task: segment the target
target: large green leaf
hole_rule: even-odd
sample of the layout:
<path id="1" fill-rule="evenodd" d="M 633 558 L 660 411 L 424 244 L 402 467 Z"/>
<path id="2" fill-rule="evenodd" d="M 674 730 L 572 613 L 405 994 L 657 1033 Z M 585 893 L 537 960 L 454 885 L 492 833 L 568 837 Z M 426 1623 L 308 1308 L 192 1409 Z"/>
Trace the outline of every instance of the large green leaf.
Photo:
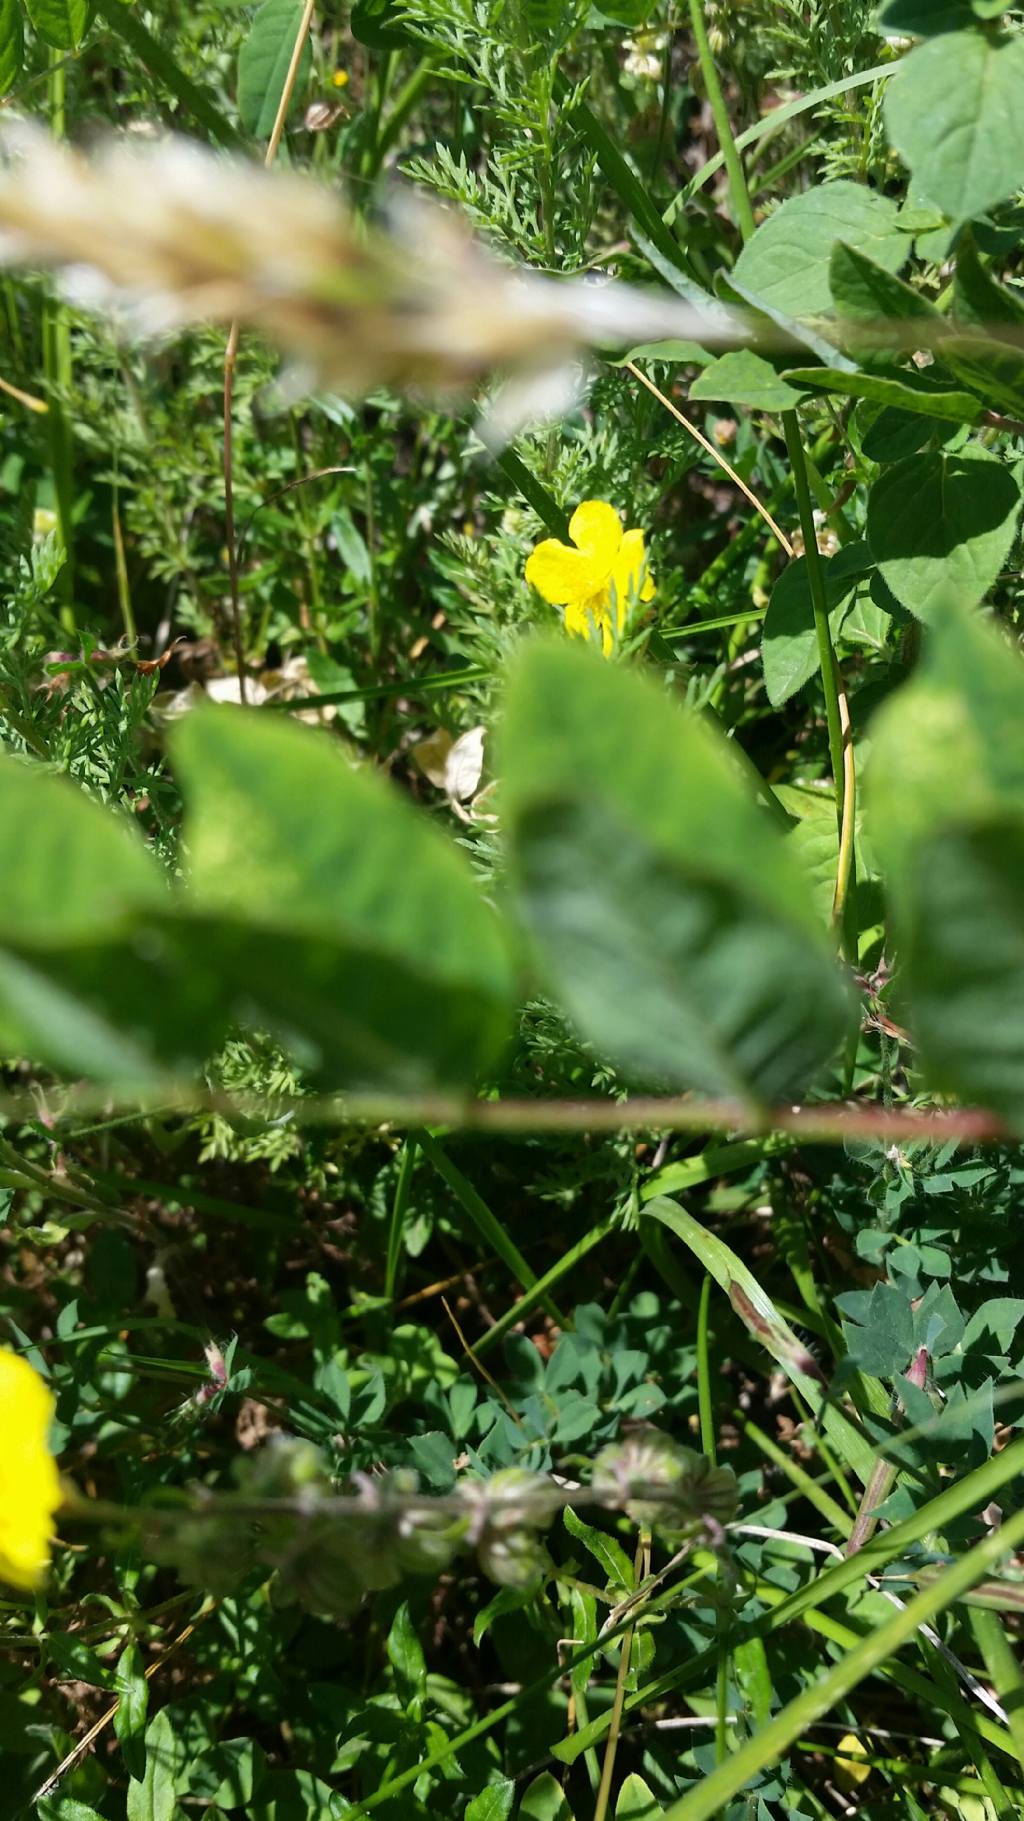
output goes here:
<path id="1" fill-rule="evenodd" d="M 898 601 L 921 620 L 929 621 L 946 602 L 968 607 L 979 604 L 996 578 L 1012 544 L 1021 500 L 1019 484 L 1008 466 L 979 448 L 955 454 L 933 451 L 913 455 L 885 470 L 870 491 L 867 515 L 867 538 L 884 579 Z"/>
<path id="2" fill-rule="evenodd" d="M 240 50 L 238 68 L 238 110 L 243 126 L 257 138 L 269 139 L 277 115 L 303 14 L 302 0 L 264 0 L 253 19 L 248 35 Z M 307 35 L 301 56 L 292 105 L 296 105 L 301 98 L 311 65 L 311 51 Z"/>
<path id="3" fill-rule="evenodd" d="M 23 20 L 20 0 L 0 0 L 0 98 L 14 87 L 22 68 L 24 48 Z"/>
<path id="4" fill-rule="evenodd" d="M 550 1772 L 544 1771 L 535 1778 L 525 1790 L 519 1810 L 519 1821 L 574 1821 L 574 1814 L 559 1784 Z"/>
<path id="5" fill-rule="evenodd" d="M 90 0 L 25 0 L 25 7 L 32 24 L 37 32 L 47 43 L 60 50 L 73 51 L 82 43 L 90 21 L 91 11 Z"/>
<path id="6" fill-rule="evenodd" d="M 999 283 L 981 263 L 970 236 L 965 234 L 958 247 L 953 303 L 955 337 L 943 342 L 942 357 L 951 370 L 992 408 L 1018 415 L 1024 414 L 1024 305 L 1017 295 Z"/>
<path id="7" fill-rule="evenodd" d="M 968 616 L 949 615 L 935 628 L 920 673 L 876 716 L 867 785 L 869 828 L 884 863 L 896 919 L 911 1020 L 926 1072 L 934 1085 L 987 1105 L 1021 1125 L 1024 1120 L 1024 746 L 1024 663 L 989 628 Z"/>
<path id="8" fill-rule="evenodd" d="M 933 1087 L 995 1111 L 1024 1131 L 1024 814 L 1018 819 L 944 831 L 923 844 L 916 861 L 913 906 L 904 931 L 903 959 L 914 1032 L 925 1071 Z"/>
<path id="9" fill-rule="evenodd" d="M 831 308 L 830 258 L 837 241 L 869 254 L 882 267 L 894 273 L 907 261 L 911 248 L 909 237 L 899 229 L 897 204 L 879 193 L 845 179 L 816 187 L 788 199 L 757 230 L 742 251 L 734 269 L 734 276 L 745 289 L 771 306 L 799 318 L 821 314 Z"/>
<path id="10" fill-rule="evenodd" d="M 762 630 L 762 660 L 767 693 L 773 707 L 780 707 L 819 672 L 819 655 L 806 558 L 801 556 L 788 565 L 773 588 Z M 832 635 L 836 640 L 846 607 L 859 579 L 871 569 L 873 560 L 865 544 L 861 542 L 847 547 L 831 559 L 822 559 Z"/>
<path id="11" fill-rule="evenodd" d="M 917 190 L 957 222 L 972 220 L 1013 194 L 1020 185 L 1024 168 L 1024 38 L 998 36 L 973 27 L 932 38 L 912 52 L 895 74 L 884 101 L 889 138 L 910 169 Z"/>
<path id="12" fill-rule="evenodd" d="M 500 922 L 484 901 L 456 845 L 382 779 L 351 767 L 340 748 L 322 734 L 256 713 L 216 710 L 189 716 L 176 732 L 172 749 L 186 789 L 196 941 L 214 963 L 237 1008 L 284 1031 L 312 1068 L 338 1085 L 416 1087 L 435 1081 L 469 1083 L 501 1045 L 512 992 L 511 969 Z"/>
<path id="13" fill-rule="evenodd" d="M 586 1038 L 636 1080 L 766 1101 L 798 1090 L 828 1058 L 846 1026 L 847 1000 L 837 968 L 824 940 L 807 884 L 774 826 L 745 790 L 723 742 L 709 725 L 681 711 L 643 678 L 610 667 L 587 652 L 541 641 L 526 650 L 511 677 L 504 730 L 504 804 L 510 838 L 512 879 L 540 972 Z"/>
<path id="14" fill-rule="evenodd" d="M 0 760 L 0 846 L 19 861 L 8 869 L 0 910 L 0 1051 L 28 1055 L 53 1067 L 124 1085 L 157 1079 L 168 1068 L 196 1067 L 218 1037 L 215 983 L 203 982 L 201 965 L 189 960 L 178 976 L 171 951 L 158 926 L 173 919 L 173 903 L 160 870 L 136 832 L 120 815 L 99 805 L 76 786 L 37 767 L 7 758 Z"/>
<path id="15" fill-rule="evenodd" d="M 7 865 L 0 903 L 0 940 L 12 938 L 38 944 L 105 936 L 126 912 L 142 905 L 162 906 L 167 896 L 162 873 L 137 832 L 119 814 L 103 807 L 68 779 L 52 775 L 37 764 L 0 756 L 0 846 L 8 857 L 17 856 L 17 864 Z"/>
<path id="16" fill-rule="evenodd" d="M 948 614 L 939 621 L 926 646 L 923 662 L 912 682 L 898 691 L 879 711 L 872 724 L 872 749 L 866 784 L 872 837 L 879 849 L 890 885 L 901 895 L 920 842 L 947 827 L 985 825 L 1024 813 L 1024 664 L 989 627 L 972 615 Z"/>

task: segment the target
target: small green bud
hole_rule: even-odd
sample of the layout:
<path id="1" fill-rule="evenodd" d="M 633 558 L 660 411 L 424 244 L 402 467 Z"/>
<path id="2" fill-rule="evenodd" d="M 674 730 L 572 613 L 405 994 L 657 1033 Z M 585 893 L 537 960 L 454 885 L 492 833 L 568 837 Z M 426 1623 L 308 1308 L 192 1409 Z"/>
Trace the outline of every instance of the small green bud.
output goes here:
<path id="1" fill-rule="evenodd" d="M 734 1517 L 738 1503 L 737 1483 L 731 1468 L 714 1468 L 708 1459 L 652 1428 L 623 1442 L 605 1447 L 595 1459 L 592 1477 L 593 1491 L 610 1502 L 622 1503 L 633 1522 L 671 1531 L 692 1529 L 702 1524 L 720 1528 Z M 644 1500 L 642 1493 L 662 1495 Z"/>

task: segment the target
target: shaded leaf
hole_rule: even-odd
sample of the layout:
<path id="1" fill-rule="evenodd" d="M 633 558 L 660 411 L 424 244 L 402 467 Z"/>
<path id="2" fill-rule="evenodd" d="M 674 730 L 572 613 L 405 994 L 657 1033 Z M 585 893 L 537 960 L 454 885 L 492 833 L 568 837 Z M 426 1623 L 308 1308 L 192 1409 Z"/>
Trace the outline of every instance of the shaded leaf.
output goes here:
<path id="1" fill-rule="evenodd" d="M 560 1786 L 551 1773 L 545 1771 L 533 1780 L 524 1793 L 520 1807 L 518 1821 L 575 1821 L 574 1814 Z"/>
<path id="2" fill-rule="evenodd" d="M 635 1772 L 625 1778 L 619 1793 L 615 1809 L 615 1821 L 662 1821 L 666 1811 L 654 1796 L 645 1780 Z"/>
<path id="3" fill-rule="evenodd" d="M 766 688 L 771 704 L 778 708 L 817 674 L 820 667 L 806 557 L 791 560 L 774 586 L 762 627 L 762 658 Z M 833 559 L 822 559 L 832 635 L 836 640 L 851 595 L 861 577 L 871 568 L 873 559 L 865 543 L 856 543 L 839 552 Z"/>
<path id="4" fill-rule="evenodd" d="M 507 1821 L 511 1813 L 515 1795 L 515 1783 L 504 1778 L 498 1782 L 491 1784 L 470 1801 L 465 1811 L 464 1821 Z"/>
<path id="5" fill-rule="evenodd" d="M 868 498 L 867 538 L 884 580 L 902 605 L 922 620 L 929 621 L 945 601 L 968 607 L 979 604 L 996 578 L 1012 544 L 1020 505 L 1020 488 L 1010 468 L 982 450 L 973 448 L 960 453 L 927 452 L 914 455 L 887 469 L 875 483 Z"/>

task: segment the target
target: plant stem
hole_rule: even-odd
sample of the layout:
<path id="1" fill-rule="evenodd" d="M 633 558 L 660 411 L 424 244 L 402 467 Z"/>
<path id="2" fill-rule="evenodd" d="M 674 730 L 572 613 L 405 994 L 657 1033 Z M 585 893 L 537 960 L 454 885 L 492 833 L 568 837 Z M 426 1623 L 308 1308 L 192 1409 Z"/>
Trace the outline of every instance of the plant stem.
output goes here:
<path id="1" fill-rule="evenodd" d="M 702 1285 L 698 1310 L 697 1347 L 698 1395 L 701 1442 L 702 1451 L 714 1467 L 717 1463 L 714 1420 L 710 1383 L 709 1330 L 709 1310 L 712 1281 L 710 1274 L 706 1273 Z"/>
<path id="2" fill-rule="evenodd" d="M 830 760 L 836 796 L 838 826 L 841 835 L 844 798 L 844 743 L 837 674 L 829 624 L 824 571 L 817 543 L 817 536 L 805 457 L 796 412 L 789 411 L 782 414 L 782 421 L 792 472 L 804 547 L 825 700 Z"/>
<path id="3" fill-rule="evenodd" d="M 755 232 L 755 223 L 745 176 L 709 41 L 703 9 L 703 0 L 689 0 L 690 20 L 697 48 L 698 60 L 727 173 L 734 214 L 744 242 Z"/>

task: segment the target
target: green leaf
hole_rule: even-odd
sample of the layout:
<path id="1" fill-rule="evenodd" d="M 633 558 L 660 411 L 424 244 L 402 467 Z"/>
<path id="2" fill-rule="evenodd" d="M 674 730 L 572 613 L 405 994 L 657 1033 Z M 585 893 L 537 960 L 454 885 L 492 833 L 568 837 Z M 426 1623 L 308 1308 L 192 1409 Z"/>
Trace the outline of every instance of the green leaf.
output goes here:
<path id="1" fill-rule="evenodd" d="M 1024 38 L 1001 38 L 974 28 L 937 36 L 915 49 L 895 74 L 885 98 L 885 117 L 890 139 L 912 173 L 916 188 L 956 223 L 974 219 L 1017 191 L 1024 166 L 1024 110 L 1019 103 L 1024 86 Z"/>
<path id="2" fill-rule="evenodd" d="M 906 262 L 910 249 L 908 238 L 899 228 L 897 204 L 877 192 L 845 179 L 816 187 L 788 199 L 756 231 L 742 251 L 734 269 L 735 280 L 766 303 L 799 319 L 820 314 L 831 308 L 830 265 L 832 249 L 838 240 L 869 255 L 886 270 L 894 273 Z"/>
<path id="3" fill-rule="evenodd" d="M 627 1593 L 633 1591 L 636 1581 L 633 1563 L 617 1540 L 581 1519 L 571 1507 L 565 1506 L 563 1513 L 563 1521 L 568 1532 L 583 1545 L 599 1564 L 609 1583 Z"/>
<path id="4" fill-rule="evenodd" d="M 644 1779 L 633 1772 L 625 1780 L 619 1792 L 615 1810 L 615 1821 L 662 1821 L 666 1811 L 654 1796 Z"/>
<path id="5" fill-rule="evenodd" d="M 941 387 L 910 372 L 898 378 L 867 372 L 850 372 L 821 368 L 786 369 L 782 377 L 805 390 L 851 397 L 955 424 L 976 425 L 982 420 L 983 410 L 976 398 L 965 392 Z"/>
<path id="6" fill-rule="evenodd" d="M 299 1045 L 308 1065 L 338 1084 L 413 1088 L 437 1081 L 468 1084 L 497 1053 L 503 1040 L 513 983 L 503 929 L 483 899 L 456 845 L 382 778 L 352 768 L 340 748 L 324 734 L 260 714 L 215 709 L 189 716 L 176 731 L 172 748 L 185 785 L 195 921 L 192 944 L 210 960 L 235 1006 L 265 1019 Z"/>
<path id="7" fill-rule="evenodd" d="M 470 1801 L 465 1811 L 464 1821 L 509 1821 L 515 1796 L 515 1785 L 512 1780 L 503 1778 L 498 1782 L 489 1785 Z"/>
<path id="8" fill-rule="evenodd" d="M 238 113 L 245 129 L 259 139 L 268 139 L 272 132 L 303 15 L 301 0 L 263 0 L 252 21 L 249 34 L 240 50 L 238 68 Z M 312 54 L 307 34 L 300 61 L 291 108 L 299 103 L 309 76 Z"/>
<path id="9" fill-rule="evenodd" d="M 175 1779 L 177 1762 L 177 1746 L 168 1712 L 164 1707 L 150 1721 L 145 1734 L 145 1770 L 142 1780 L 129 1779 L 127 1792 L 126 1821 L 173 1821 L 176 1809 Z"/>
<path id="10" fill-rule="evenodd" d="M 29 18 L 38 35 L 57 50 L 76 51 L 82 42 L 90 22 L 91 11 L 90 0 L 25 0 L 25 7 Z"/>
<path id="11" fill-rule="evenodd" d="M 1024 322 L 1024 304 L 1015 292 L 999 284 L 979 259 L 971 236 L 965 233 L 958 246 L 952 312 L 957 332 L 964 325 L 977 325 L 978 334 L 957 333 L 943 342 L 942 357 L 945 364 L 993 408 L 1018 415 L 1024 412 L 1024 350 L 1020 346 Z"/>
<path id="12" fill-rule="evenodd" d="M 890 0 L 880 8 L 877 21 L 878 28 L 888 35 L 900 36 L 904 35 L 926 37 L 960 29 L 972 21 L 971 0 Z"/>
<path id="13" fill-rule="evenodd" d="M 23 20 L 20 0 L 0 0 L 0 96 L 6 95 L 15 85 L 22 69 L 24 46 Z"/>
<path id="14" fill-rule="evenodd" d="M 751 1271 L 724 1241 L 704 1227 L 675 1200 L 659 1196 L 642 1207 L 642 1218 L 657 1220 L 685 1244 L 726 1295 L 749 1333 L 777 1362 L 814 1411 L 848 1465 L 866 1485 L 876 1463 L 871 1445 L 827 1396 L 813 1358 Z"/>
<path id="15" fill-rule="evenodd" d="M 829 283 L 832 300 L 837 313 L 848 320 L 869 325 L 938 318 L 939 314 L 934 305 L 893 273 L 858 249 L 838 241 L 833 247 L 829 268 Z"/>
<path id="16" fill-rule="evenodd" d="M 884 471 L 868 495 L 867 538 L 885 582 L 900 603 L 921 620 L 931 621 L 946 602 L 970 608 L 979 604 L 997 577 L 1011 547 L 1020 506 L 1020 487 L 1010 468 L 988 453 L 974 447 L 961 453 L 926 452 L 909 457 Z"/>
<path id="17" fill-rule="evenodd" d="M 39 1817 L 39 1821 L 103 1821 L 103 1818 L 96 1809 L 72 1797 L 64 1796 L 56 1796 L 40 1800 L 35 1806 L 35 1814 Z"/>
<path id="18" fill-rule="evenodd" d="M 135 831 L 120 815 L 99 805 L 74 784 L 27 763 L 5 758 L 0 759 L 0 844 L 20 861 L 7 875 L 0 911 L 0 1046 L 7 1055 L 27 1054 L 56 1068 L 127 1086 L 158 1079 L 168 1066 L 197 1067 L 221 1033 L 215 982 L 204 984 L 202 966 L 191 962 L 178 977 L 165 941 L 152 924 L 173 917 L 173 901 L 158 866 Z"/>
<path id="19" fill-rule="evenodd" d="M 266 1768 L 265 1754 L 260 1746 L 249 1738 L 238 1737 L 221 1740 L 201 1755 L 190 1771 L 189 1795 L 211 1802 L 221 1811 L 244 1807 L 247 1811 Z"/>
<path id="20" fill-rule="evenodd" d="M 1024 662 L 983 624 L 952 614 L 941 621 L 931 639 L 922 669 L 876 717 L 868 779 L 869 827 L 884 862 L 895 909 L 911 1023 L 931 1083 L 1001 1113 L 1019 1127 L 1024 1119 L 1024 727 Z"/>
<path id="21" fill-rule="evenodd" d="M 245 1821 L 340 1821 L 349 1812 L 350 1804 L 322 1780 L 307 1770 L 282 1770 L 269 1771 L 259 1787 Z"/>
<path id="22" fill-rule="evenodd" d="M 771 706 L 779 708 L 819 672 L 819 655 L 806 558 L 800 557 L 789 563 L 774 587 L 762 627 L 762 658 L 766 688 Z M 873 560 L 865 544 L 856 542 L 830 559 L 822 559 L 832 635 L 836 640 L 848 601 L 860 578 L 870 570 Z"/>
<path id="23" fill-rule="evenodd" d="M 956 432 L 952 425 L 944 432 L 938 432 L 935 421 L 921 414 L 916 408 L 904 410 L 898 407 L 873 405 L 869 400 L 857 413 L 857 423 L 861 430 L 861 450 L 868 459 L 881 465 L 891 464 L 915 453 L 938 434 L 947 438 Z"/>
<path id="24" fill-rule="evenodd" d="M 144 1666 L 138 1644 L 132 1643 L 125 1647 L 118 1661 L 115 1672 L 115 1685 L 120 1696 L 114 1718 L 114 1730 L 121 1747 L 123 1759 L 131 1775 L 139 1779 L 144 1776 L 145 1752 L 142 1742 L 148 1708 L 149 1686 L 144 1674 Z"/>
<path id="25" fill-rule="evenodd" d="M 713 361 L 696 379 L 690 389 L 690 399 L 720 401 L 745 405 L 754 409 L 772 412 L 794 409 L 800 401 L 800 392 L 780 378 L 768 361 L 748 349 L 729 352 Z"/>
<path id="26" fill-rule="evenodd" d="M 0 846 L 6 854 L 18 854 L 18 864 L 7 869 L 0 905 L 0 938 L 40 944 L 77 941 L 104 935 L 141 906 L 162 906 L 168 897 L 161 872 L 138 833 L 121 815 L 100 805 L 70 780 L 51 774 L 38 765 L 2 756 L 0 760 Z"/>
<path id="27" fill-rule="evenodd" d="M 694 341 L 668 339 L 661 341 L 641 344 L 631 349 L 621 360 L 609 363 L 616 366 L 624 365 L 627 360 L 635 362 L 647 360 L 700 366 L 705 367 L 713 362 L 714 357 Z"/>
<path id="28" fill-rule="evenodd" d="M 533 1780 L 524 1793 L 519 1811 L 518 1821 L 575 1821 L 575 1817 L 561 1788 L 551 1773 L 545 1771 Z"/>
<path id="29" fill-rule="evenodd" d="M 426 1688 L 427 1670 L 422 1646 L 411 1617 L 408 1602 L 404 1600 L 397 1609 L 386 1642 L 387 1655 L 395 1671 L 399 1694 L 406 1705 L 422 1698 Z"/>
<path id="30" fill-rule="evenodd" d="M 681 711 L 645 679 L 608 665 L 585 650 L 538 640 L 521 657 L 510 679 L 504 734 L 505 810 L 510 839 L 512 880 L 541 972 L 582 1033 L 635 1079 L 771 1100 L 810 1078 L 832 1051 L 846 1023 L 845 991 L 825 945 L 807 886 L 780 835 L 748 793 L 721 738 L 709 724 Z"/>
<path id="31" fill-rule="evenodd" d="M 396 0 L 357 0 L 351 9 L 350 26 L 353 37 L 359 42 L 374 50 L 404 49 L 415 41 L 408 28 L 401 23 L 401 7 Z"/>

